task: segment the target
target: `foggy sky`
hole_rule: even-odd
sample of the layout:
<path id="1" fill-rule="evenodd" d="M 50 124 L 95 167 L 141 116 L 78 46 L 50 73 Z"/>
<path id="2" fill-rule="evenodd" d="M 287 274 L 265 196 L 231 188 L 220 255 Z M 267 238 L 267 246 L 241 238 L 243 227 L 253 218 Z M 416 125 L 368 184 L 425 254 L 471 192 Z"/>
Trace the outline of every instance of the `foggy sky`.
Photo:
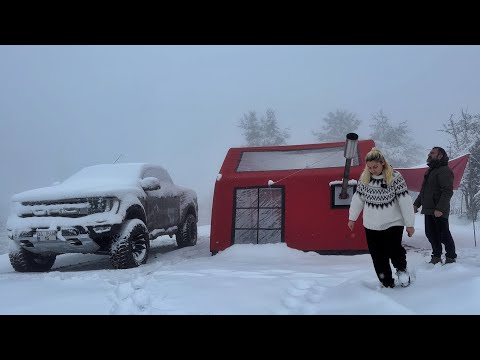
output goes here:
<path id="1" fill-rule="evenodd" d="M 228 149 L 244 145 L 244 139 L 237 125 L 244 113 L 253 110 L 261 117 L 269 107 L 274 109 L 280 128 L 290 128 L 289 144 L 315 143 L 315 138 L 311 132 L 320 130 L 327 112 L 343 109 L 356 113 L 362 124 L 359 133 L 361 138 L 368 138 L 372 114 L 382 109 L 395 125 L 406 120 L 416 143 L 423 144 L 425 155 L 433 145 L 447 146 L 446 136 L 437 131 L 452 113 L 457 117 L 463 107 L 473 114 L 480 113 L 480 46 L 219 46 L 0 46 L 0 151 L 1 157 L 0 198 L 0 221 L 5 222 L 11 196 L 15 193 L 33 188 L 47 186 L 64 179 L 85 166 L 113 162 L 122 154 L 118 162 L 148 162 L 160 164 L 169 170 L 175 183 L 196 189 L 201 206 L 213 191 L 216 177 Z"/>

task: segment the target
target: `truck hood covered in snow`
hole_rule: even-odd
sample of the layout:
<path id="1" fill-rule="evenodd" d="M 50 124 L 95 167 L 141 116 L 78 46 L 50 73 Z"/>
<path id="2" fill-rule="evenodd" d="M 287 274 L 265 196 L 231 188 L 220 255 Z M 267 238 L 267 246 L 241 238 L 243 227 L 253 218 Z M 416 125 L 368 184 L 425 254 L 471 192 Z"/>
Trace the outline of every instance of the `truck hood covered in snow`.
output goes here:
<path id="1" fill-rule="evenodd" d="M 111 182 L 102 182 L 97 179 L 94 181 L 72 182 L 64 183 L 58 185 L 30 190 L 16 194 L 12 197 L 12 201 L 16 201 L 20 202 L 31 201 L 57 200 L 87 197 L 112 196 L 121 198 L 126 194 L 131 194 L 140 197 L 144 197 L 145 194 L 142 188 L 138 185 L 126 182 L 122 184 L 117 181 L 113 186 Z"/>

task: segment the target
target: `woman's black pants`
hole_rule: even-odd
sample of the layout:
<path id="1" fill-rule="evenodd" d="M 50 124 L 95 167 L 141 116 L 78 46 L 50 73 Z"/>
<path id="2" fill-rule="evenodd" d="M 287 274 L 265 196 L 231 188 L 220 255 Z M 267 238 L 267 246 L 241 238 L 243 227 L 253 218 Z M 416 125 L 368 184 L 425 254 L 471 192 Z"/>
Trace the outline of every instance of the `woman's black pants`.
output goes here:
<path id="1" fill-rule="evenodd" d="M 376 273 L 379 279 L 385 286 L 389 287 L 393 286 L 394 282 L 390 265 L 390 261 L 397 271 L 405 271 L 407 266 L 406 251 L 402 245 L 402 239 L 404 227 L 402 226 L 394 226 L 384 230 L 372 230 L 365 228 L 368 247 Z"/>

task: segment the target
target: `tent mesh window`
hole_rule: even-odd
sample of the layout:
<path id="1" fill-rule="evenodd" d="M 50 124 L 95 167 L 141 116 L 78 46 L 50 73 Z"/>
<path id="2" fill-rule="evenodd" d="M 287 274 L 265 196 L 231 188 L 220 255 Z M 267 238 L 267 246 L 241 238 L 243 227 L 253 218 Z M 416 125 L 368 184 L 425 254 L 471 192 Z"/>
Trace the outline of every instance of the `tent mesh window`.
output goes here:
<path id="1" fill-rule="evenodd" d="M 244 244 L 251 243 L 255 244 L 276 243 L 283 242 L 284 187 L 257 187 L 255 188 L 241 188 L 235 190 L 235 202 L 234 223 L 233 244 Z"/>
<path id="2" fill-rule="evenodd" d="M 326 148 L 316 149 L 294 150 L 258 151 L 244 151 L 241 156 L 236 172 L 262 171 L 293 170 L 300 169 L 312 169 L 336 167 L 345 167 L 344 146 Z M 352 160 L 352 166 L 359 166 L 358 150 L 356 155 Z"/>

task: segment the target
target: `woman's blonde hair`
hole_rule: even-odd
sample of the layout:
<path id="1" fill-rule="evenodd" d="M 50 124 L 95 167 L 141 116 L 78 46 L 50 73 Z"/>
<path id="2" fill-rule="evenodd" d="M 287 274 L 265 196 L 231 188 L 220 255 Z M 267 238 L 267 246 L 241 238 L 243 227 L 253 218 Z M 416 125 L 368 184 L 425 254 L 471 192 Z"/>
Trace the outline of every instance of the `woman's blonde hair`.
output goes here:
<path id="1" fill-rule="evenodd" d="M 385 181 L 389 186 L 393 181 L 393 169 L 385 158 L 381 151 L 377 147 L 373 147 L 370 152 L 368 152 L 365 158 L 365 162 L 374 161 L 384 163 L 383 172 Z M 366 185 L 371 181 L 371 174 L 369 170 L 367 165 L 365 165 L 365 168 L 362 173 L 360 177 L 360 182 Z"/>

